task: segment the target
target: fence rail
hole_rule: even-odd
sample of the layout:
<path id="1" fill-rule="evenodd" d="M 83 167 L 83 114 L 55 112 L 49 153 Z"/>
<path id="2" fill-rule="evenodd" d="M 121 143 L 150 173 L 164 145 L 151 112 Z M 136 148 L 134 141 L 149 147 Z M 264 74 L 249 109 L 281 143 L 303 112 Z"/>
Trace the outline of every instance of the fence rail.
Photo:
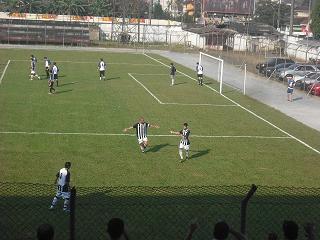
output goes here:
<path id="1" fill-rule="evenodd" d="M 236 229 L 245 228 L 248 239 L 265 239 L 269 232 L 281 233 L 281 224 L 284 219 L 293 219 L 301 225 L 307 222 L 320 223 L 320 189 L 316 188 L 272 187 L 258 186 L 257 190 L 248 204 L 246 214 L 246 226 L 241 225 L 241 202 L 250 190 L 250 186 L 203 186 L 181 187 L 76 187 L 77 194 L 71 213 L 68 214 L 62 211 L 62 203 L 59 203 L 55 211 L 47 210 L 55 193 L 54 185 L 19 183 L 0 183 L 0 235 L 5 239 L 35 239 L 36 228 L 42 223 L 51 223 L 55 229 L 55 239 L 106 239 L 106 226 L 109 219 L 113 217 L 119 217 L 124 219 L 130 239 L 184 239 L 190 220 L 196 218 L 200 226 L 199 230 L 194 234 L 194 239 L 212 239 L 212 230 L 215 223 L 219 220 L 225 220 Z M 69 237 L 73 233 L 74 238 Z"/>

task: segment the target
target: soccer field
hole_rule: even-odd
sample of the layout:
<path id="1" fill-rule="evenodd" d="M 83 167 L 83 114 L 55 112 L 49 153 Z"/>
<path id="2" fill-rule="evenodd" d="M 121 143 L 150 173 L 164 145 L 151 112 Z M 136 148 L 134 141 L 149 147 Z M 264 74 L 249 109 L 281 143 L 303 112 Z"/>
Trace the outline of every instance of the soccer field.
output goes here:
<path id="1" fill-rule="evenodd" d="M 202 227 L 197 239 L 209 238 L 214 221 L 225 219 L 235 227 L 239 227 L 239 202 L 248 189 L 246 185 L 254 183 L 258 185 L 279 186 L 320 187 L 320 154 L 320 133 L 267 106 L 226 87 L 223 96 L 218 93 L 218 82 L 205 76 L 205 86 L 201 87 L 197 85 L 194 71 L 177 64 L 176 86 L 171 87 L 168 64 L 172 61 L 155 54 L 121 53 L 107 52 L 0 49 L 0 185 L 0 206 L 4 218 L 0 218 L 0 225 L 6 226 L 1 235 L 13 240 L 28 236 L 33 240 L 36 227 L 43 222 L 50 222 L 56 227 L 57 239 L 68 239 L 68 219 L 61 211 L 49 212 L 48 207 L 54 194 L 54 187 L 49 185 L 14 184 L 23 182 L 30 183 L 52 184 L 57 171 L 64 166 L 64 162 L 71 161 L 71 184 L 78 187 L 77 208 L 77 239 L 104 239 L 106 222 L 112 217 L 118 216 L 126 220 L 134 239 L 182 239 L 191 216 L 197 216 Z M 288 188 L 275 188 L 271 190 L 262 187 L 255 204 L 251 205 L 249 223 L 251 227 L 248 234 L 261 239 L 267 231 L 278 229 L 283 218 L 295 216 L 300 222 L 310 221 L 318 222 L 318 203 L 313 200 L 317 191 L 305 191 Z M 160 129 L 149 129 L 150 147 L 146 153 L 141 153 L 133 130 L 124 134 L 123 129 L 132 125 L 143 115 L 147 122 L 159 125 Z M 178 153 L 179 136 L 170 135 L 170 130 L 181 130 L 183 122 L 188 122 L 191 132 L 191 159 L 180 164 Z M 44 70 L 43 56 L 57 62 L 59 69 L 59 86 L 55 95 L 49 95 Z M 29 58 L 32 53 L 38 58 L 38 71 L 42 80 L 29 80 Z M 99 81 L 97 65 L 101 56 L 108 63 L 106 81 Z M 283 205 L 268 205 L 268 201 L 273 198 L 278 199 Z M 307 202 L 302 208 L 301 201 Z M 258 219 L 259 213 L 265 217 Z M 15 226 L 24 226 L 17 230 Z M 163 231 L 158 232 L 159 225 Z"/>
<path id="2" fill-rule="evenodd" d="M 0 156 L 1 166 L 0 181 L 43 183 L 51 183 L 57 170 L 61 168 L 65 161 L 72 161 L 72 184 L 79 186 L 115 186 L 119 185 L 162 186 L 257 184 L 287 186 L 319 186 L 320 154 L 320 133 L 313 130 L 269 107 L 231 90 L 227 91 L 224 96 L 217 93 L 218 83 L 211 79 L 205 78 L 206 86 L 200 87 L 196 84 L 194 72 L 177 64 L 178 73 L 175 86 L 171 87 L 170 82 L 168 64 L 172 61 L 153 54 L 138 54 L 103 52 L 24 50 L 8 50 L 0 49 L 1 67 L 5 71 L 0 88 L 0 133 L 1 137 Z M 143 115 L 148 123 L 160 125 L 160 129 L 149 129 L 150 148 L 147 153 L 141 154 L 134 131 L 123 134 L 123 129 L 135 123 Z M 191 159 L 179 164 L 178 147 L 180 136 L 170 136 L 169 130 L 181 130 L 183 122 L 188 122 L 191 130 Z M 59 68 L 59 86 L 55 95 L 48 95 L 48 90 L 43 61 L 43 56 L 48 56 L 52 61 L 56 61 Z M 38 60 L 38 71 L 43 79 L 29 81 L 29 54 L 34 54 Z M 106 81 L 99 81 L 97 64 L 100 57 L 104 58 L 108 65 Z"/>

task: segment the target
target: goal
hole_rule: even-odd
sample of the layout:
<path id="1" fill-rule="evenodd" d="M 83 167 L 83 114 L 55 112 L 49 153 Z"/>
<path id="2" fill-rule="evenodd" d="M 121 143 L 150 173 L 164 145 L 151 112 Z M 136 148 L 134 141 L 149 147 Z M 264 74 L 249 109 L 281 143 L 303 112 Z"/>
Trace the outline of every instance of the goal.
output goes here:
<path id="1" fill-rule="evenodd" d="M 225 92 L 234 90 L 243 92 L 244 95 L 245 93 L 247 74 L 246 63 L 242 66 L 229 66 L 226 72 L 224 61 L 224 60 L 219 57 L 217 57 L 201 52 L 199 54 L 199 64 L 203 65 L 204 71 L 204 75 L 217 81 L 218 83 L 216 86 L 212 85 L 221 95 Z"/>

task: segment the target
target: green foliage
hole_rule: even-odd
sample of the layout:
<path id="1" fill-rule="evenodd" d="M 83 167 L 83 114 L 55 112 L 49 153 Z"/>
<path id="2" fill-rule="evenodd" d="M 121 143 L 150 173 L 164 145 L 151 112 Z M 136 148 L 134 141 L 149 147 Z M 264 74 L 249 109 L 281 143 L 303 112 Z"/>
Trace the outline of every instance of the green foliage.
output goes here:
<path id="1" fill-rule="evenodd" d="M 274 27 L 277 27 L 278 15 L 279 4 L 278 2 L 274 2 L 267 0 L 262 0 L 257 3 L 254 19 L 255 21 L 263 23 L 270 25 Z M 280 7 L 280 26 L 284 25 L 289 23 L 290 19 L 290 7 L 285 4 L 281 4 Z"/>
<path id="2" fill-rule="evenodd" d="M 320 2 L 318 1 L 317 5 L 315 7 L 312 12 L 311 21 L 311 28 L 315 38 L 318 39 L 320 39 Z"/>

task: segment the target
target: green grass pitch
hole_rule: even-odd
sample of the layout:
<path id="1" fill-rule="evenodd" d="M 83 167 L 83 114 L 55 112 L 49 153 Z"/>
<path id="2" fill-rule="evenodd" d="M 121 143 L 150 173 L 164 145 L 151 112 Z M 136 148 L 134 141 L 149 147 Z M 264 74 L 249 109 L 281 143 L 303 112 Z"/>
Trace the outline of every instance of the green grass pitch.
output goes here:
<path id="1" fill-rule="evenodd" d="M 19 182 L 52 184 L 56 173 L 63 166 L 65 161 L 71 161 L 72 185 L 84 187 L 111 186 L 142 186 L 156 187 L 234 185 L 246 185 L 254 183 L 258 185 L 320 187 L 320 154 L 249 112 L 234 103 L 237 103 L 317 150 L 320 149 L 320 133 L 265 105 L 230 89 L 225 92 L 225 98 L 217 93 L 218 83 L 211 79 L 205 78 L 206 87 L 199 87 L 194 80 L 195 72 L 177 64 L 178 73 L 175 86 L 170 87 L 169 69 L 161 63 L 168 65 L 172 60 L 153 54 L 138 54 L 105 52 L 44 50 L 0 49 L 0 72 L 4 71 L 6 64 L 10 61 L 0 85 L 0 182 Z M 93 188 L 91 193 L 81 195 L 78 201 L 81 206 L 93 207 L 92 212 L 80 207 L 78 214 L 78 232 L 87 229 L 79 239 L 99 239 L 107 219 L 114 215 L 123 217 L 127 222 L 135 239 L 146 239 L 156 232 L 152 230 L 159 226 L 168 231 L 166 236 L 153 235 L 153 239 L 172 239 L 184 236 L 186 224 L 195 213 L 202 214 L 203 222 L 213 224 L 214 220 L 225 218 L 237 227 L 239 199 L 227 196 L 218 196 L 214 206 L 206 200 L 213 198 L 201 194 L 189 203 L 178 201 L 159 208 L 161 201 L 168 201 L 163 195 L 152 202 L 147 188 L 138 198 L 133 192 L 112 198 L 104 191 Z M 7 228 L 4 236 L 12 234 L 12 239 L 18 239 L 19 234 L 34 236 L 33 231 L 40 221 L 56 222 L 58 239 L 66 239 L 67 220 L 60 211 L 50 214 L 47 210 L 55 190 L 41 187 L 23 191 L 19 193 L 19 188 L 0 188 L 0 198 L 3 203 L 17 207 L 2 209 L 4 216 L 17 216 L 14 221 L 3 223 Z M 161 128 L 149 130 L 150 149 L 144 155 L 140 151 L 134 131 L 124 134 L 122 130 L 136 122 L 141 115 L 152 124 L 158 124 Z M 169 130 L 181 130 L 183 122 L 188 122 L 191 130 L 191 159 L 180 164 L 178 153 L 179 136 L 169 136 Z M 44 55 L 57 62 L 60 71 L 59 86 L 55 95 L 49 95 L 43 60 Z M 29 81 L 29 54 L 34 54 L 38 60 L 38 72 L 43 79 Z M 99 81 L 97 63 L 102 56 L 108 65 L 106 81 Z M 171 223 L 166 220 L 169 215 L 182 224 L 173 229 Z M 206 239 L 212 228 L 208 225 L 200 231 Z M 265 225 L 281 220 L 275 215 L 266 220 Z M 27 226 L 14 233 L 14 223 Z M 261 233 L 258 228 L 249 230 L 254 237 Z M 105 212 L 105 204 L 108 200 L 114 207 Z M 287 205 L 281 217 L 292 211 Z M 252 212 L 259 213 L 260 206 L 254 206 Z M 96 233 L 92 221 L 100 231 Z M 241 187 L 241 196 L 247 191 Z M 266 214 L 272 212 L 268 206 Z M 251 224 L 258 224 L 251 218 Z M 231 201 L 230 205 L 224 203 Z"/>
<path id="2" fill-rule="evenodd" d="M 0 86 L 0 129 L 1 135 L 0 156 L 1 166 L 0 181 L 51 183 L 55 173 L 67 160 L 72 162 L 72 181 L 74 185 L 84 186 L 121 185 L 137 185 L 158 186 L 255 184 L 290 186 L 319 186 L 320 157 L 317 153 L 291 138 L 250 138 L 244 136 L 286 137 L 288 136 L 240 108 L 207 87 L 198 87 L 195 81 L 179 73 L 176 80 L 177 85 L 170 88 L 169 69 L 158 62 L 141 54 L 108 53 L 104 52 L 8 50 L 1 50 L 2 69 L 10 58 L 11 61 Z M 228 91 L 226 95 L 316 149 L 320 149 L 319 133 L 258 102 L 246 97 L 235 91 Z M 113 134 L 121 134 L 123 129 L 133 124 L 142 115 L 148 122 L 159 125 L 161 129 L 149 129 L 150 149 L 146 154 L 141 154 L 135 136 L 92 135 L 92 133 Z M 179 137 L 157 136 L 151 135 L 168 135 L 171 129 L 180 130 L 183 122 L 188 122 L 191 130 L 191 159 L 181 165 L 178 161 L 178 149 Z M 60 70 L 59 86 L 55 96 L 48 95 L 42 60 L 47 55 L 52 61 L 56 61 Z M 30 53 L 38 57 L 38 70 L 43 80 L 28 81 Z M 104 58 L 108 65 L 106 81 L 99 81 L 97 67 L 97 63 L 100 57 Z M 6 134 L 2 132 L 13 132 L 84 133 L 80 135 L 20 134 Z M 194 78 L 195 72 L 178 65 L 178 70 Z M 161 104 L 135 80 L 128 73 L 141 83 L 163 103 L 177 103 L 176 105 L 168 104 Z M 151 56 L 167 65 L 171 61 L 156 55 Z M 217 83 L 207 79 L 208 85 L 217 89 Z M 212 104 L 210 105 L 181 105 L 183 104 Z M 202 136 L 223 136 L 210 138 Z"/>

